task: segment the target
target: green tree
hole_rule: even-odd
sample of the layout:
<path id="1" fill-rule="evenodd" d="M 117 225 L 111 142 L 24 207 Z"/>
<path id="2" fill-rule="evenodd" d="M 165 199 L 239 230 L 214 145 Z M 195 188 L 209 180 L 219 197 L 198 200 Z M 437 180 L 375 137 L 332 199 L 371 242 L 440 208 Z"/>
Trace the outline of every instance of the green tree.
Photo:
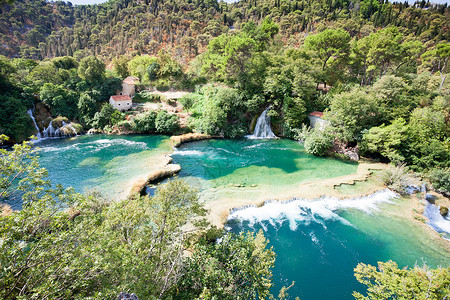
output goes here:
<path id="1" fill-rule="evenodd" d="M 447 76 L 446 74 L 448 71 L 448 63 L 450 56 L 450 43 L 446 42 L 441 43 L 437 44 L 435 49 L 430 50 L 426 52 L 422 55 L 422 59 L 428 64 L 432 72 L 439 72 L 441 79 L 440 88 L 438 89 L 442 90 L 445 80 Z"/>
<path id="2" fill-rule="evenodd" d="M 94 117 L 94 116 L 97 111 L 97 105 L 95 100 L 87 93 L 82 93 L 79 98 L 77 106 L 80 118 L 80 122 L 81 121 L 85 124 L 91 125 L 90 124 L 91 122 Z"/>
<path id="3" fill-rule="evenodd" d="M 126 56 L 120 56 L 119 58 L 115 58 L 113 61 L 113 65 L 115 73 L 122 78 L 125 78 L 129 76 L 128 63 L 130 60 L 130 58 Z"/>
<path id="4" fill-rule="evenodd" d="M 373 127 L 368 130 L 368 132 L 364 133 L 361 145 L 361 149 L 365 154 L 374 153 L 378 153 L 383 157 L 388 159 L 392 162 L 398 164 L 405 161 L 403 154 L 407 147 L 406 143 L 407 141 L 407 134 L 408 127 L 406 123 L 403 119 L 397 119 L 391 124 L 386 126 L 384 124 L 378 127 Z"/>
<path id="5" fill-rule="evenodd" d="M 77 93 L 67 89 L 60 85 L 56 85 L 51 83 L 45 83 L 42 87 L 39 94 L 41 101 L 49 105 L 52 110 L 52 116 L 64 116 L 70 119 L 75 119 L 78 115 L 77 107 L 78 101 L 78 97 Z"/>
<path id="6" fill-rule="evenodd" d="M 235 235 L 231 234 L 227 234 L 220 243 L 217 243 L 195 246 L 192 257 L 187 262 L 186 268 L 180 286 L 180 293 L 183 298 L 214 299 L 266 299 L 269 295 L 269 291 L 272 285 L 271 280 L 272 275 L 271 268 L 273 267 L 275 259 L 275 254 L 271 248 L 267 249 L 268 242 L 261 231 L 255 235 L 251 233 Z"/>
<path id="7" fill-rule="evenodd" d="M 105 64 L 95 56 L 89 56 L 84 58 L 80 61 L 80 63 L 78 69 L 78 75 L 83 79 L 91 83 L 95 83 L 99 82 L 104 78 L 105 74 Z"/>
<path id="8" fill-rule="evenodd" d="M 132 128 L 134 132 L 141 133 L 150 133 L 156 131 L 156 127 L 155 123 L 157 115 L 158 114 L 154 111 L 150 111 L 146 113 L 139 114 L 134 118 L 133 119 L 132 124 Z"/>
<path id="9" fill-rule="evenodd" d="M 161 133 L 175 133 L 180 128 L 179 121 L 179 117 L 176 115 L 167 113 L 167 111 L 163 110 L 162 110 L 158 112 L 155 120 L 155 124 L 156 132 Z"/>
<path id="10" fill-rule="evenodd" d="M 395 262 L 391 261 L 385 263 L 381 262 L 378 263 L 378 269 L 374 266 L 368 265 L 361 263 L 355 268 L 355 276 L 359 282 L 367 286 L 367 297 L 357 292 L 352 293 L 355 299 L 365 299 L 369 300 L 382 299 L 445 299 L 450 293 L 450 268 L 445 269 L 443 268 L 432 269 L 425 265 L 422 267 L 416 266 L 412 269 L 399 269 Z"/>
<path id="11" fill-rule="evenodd" d="M 344 92 L 336 95 L 332 98 L 329 110 L 325 114 L 325 118 L 331 121 L 340 133 L 342 138 L 348 141 L 361 138 L 363 130 L 378 125 L 383 122 L 383 107 L 378 98 L 366 93 L 364 89 L 355 89 L 349 92 Z"/>
<path id="12" fill-rule="evenodd" d="M 437 168 L 430 171 L 427 176 L 431 182 L 434 189 L 439 192 L 445 195 L 449 196 L 450 194 L 450 167 L 446 167 L 448 168 Z"/>
<path id="13" fill-rule="evenodd" d="M 103 129 L 104 127 L 108 125 L 112 125 L 111 120 L 112 115 L 115 111 L 112 105 L 108 103 L 104 103 L 102 106 L 100 111 L 95 113 L 92 123 L 93 128 L 99 129 Z"/>
<path id="14" fill-rule="evenodd" d="M 56 67 L 60 69 L 70 70 L 71 69 L 77 69 L 79 65 L 79 64 L 75 58 L 69 56 L 66 56 L 62 57 L 58 57 L 53 59 L 52 62 L 55 66 Z"/>
<path id="15" fill-rule="evenodd" d="M 146 79 L 147 67 L 153 63 L 154 62 L 156 62 L 156 57 L 151 56 L 147 55 L 140 55 L 142 56 L 137 56 L 130 60 L 127 65 L 128 65 L 128 70 L 131 75 L 134 76 L 138 77 L 141 81 Z"/>
<path id="16" fill-rule="evenodd" d="M 322 69 L 322 79 L 325 85 L 330 77 L 328 69 L 335 70 L 340 62 L 346 60 L 348 56 L 350 48 L 350 36 L 344 29 L 327 29 L 317 34 L 308 36 L 305 41 L 305 47 L 313 51 L 321 61 Z"/>

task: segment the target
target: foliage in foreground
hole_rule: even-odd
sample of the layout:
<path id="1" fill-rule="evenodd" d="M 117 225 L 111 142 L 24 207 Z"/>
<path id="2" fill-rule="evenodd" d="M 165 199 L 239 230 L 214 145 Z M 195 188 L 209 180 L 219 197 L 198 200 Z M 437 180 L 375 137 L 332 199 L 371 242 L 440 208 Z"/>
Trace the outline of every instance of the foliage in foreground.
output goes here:
<path id="1" fill-rule="evenodd" d="M 27 143 L 15 145 L 12 151 L 0 150 L 0 196 L 22 196 L 23 209 L 0 218 L 0 299 L 39 299 L 48 298 L 83 299 L 88 298 L 113 299 L 122 291 L 135 293 L 142 299 L 181 297 L 187 295 L 192 298 L 197 298 L 206 291 L 211 298 L 218 297 L 225 291 L 234 290 L 234 298 L 245 298 L 249 295 L 267 295 L 271 286 L 271 270 L 274 258 L 273 250 L 265 248 L 267 242 L 262 235 L 227 235 L 220 244 L 205 246 L 199 245 L 195 247 L 192 258 L 184 255 L 190 245 L 189 240 L 199 232 L 190 230 L 205 228 L 206 224 L 202 218 L 205 212 L 198 200 L 198 193 L 181 180 L 173 180 L 158 188 L 155 197 L 138 197 L 113 204 L 95 193 L 86 196 L 60 186 L 53 188 L 46 178 L 46 170 L 39 168 L 35 150 Z M 200 271 L 199 259 L 206 255 L 211 267 Z M 246 285 L 240 289 L 233 289 L 244 280 Z M 206 254 L 205 249 L 215 249 Z M 184 285 L 189 281 L 196 285 Z M 234 251 L 238 251 L 240 255 L 233 255 Z M 222 266 L 214 262 L 223 262 Z"/>
<path id="2" fill-rule="evenodd" d="M 361 263 L 355 268 L 355 275 L 358 281 L 367 286 L 367 297 L 355 291 L 353 295 L 356 299 L 361 300 L 392 299 L 400 299 L 404 300 L 415 299 L 427 299 L 434 300 L 447 299 L 450 295 L 450 268 L 443 268 L 431 269 L 425 265 L 422 267 L 416 266 L 412 269 L 399 269 L 396 263 L 392 261 L 378 263 L 378 269 L 374 266 L 368 265 Z"/>

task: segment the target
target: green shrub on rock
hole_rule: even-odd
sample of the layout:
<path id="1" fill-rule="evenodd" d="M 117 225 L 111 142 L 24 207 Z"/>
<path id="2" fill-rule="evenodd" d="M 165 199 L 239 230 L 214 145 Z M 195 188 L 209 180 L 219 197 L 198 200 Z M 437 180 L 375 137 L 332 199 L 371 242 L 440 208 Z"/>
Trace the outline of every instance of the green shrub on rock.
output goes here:
<path id="1" fill-rule="evenodd" d="M 443 168 L 441 169 L 435 169 L 431 171 L 428 175 L 428 177 L 431 182 L 434 189 L 439 192 L 448 196 L 450 196 L 450 168 Z"/>
<path id="2" fill-rule="evenodd" d="M 178 130 L 179 130 L 180 127 L 177 115 L 167 113 L 167 111 L 163 110 L 162 110 L 157 113 L 157 116 L 155 122 L 156 132 L 161 133 L 173 133 Z"/>
<path id="3" fill-rule="evenodd" d="M 149 111 L 149 112 L 137 115 L 133 120 L 131 125 L 133 130 L 137 133 L 147 133 L 154 132 L 156 128 L 155 126 L 155 122 L 156 118 L 157 115 L 155 111 Z"/>

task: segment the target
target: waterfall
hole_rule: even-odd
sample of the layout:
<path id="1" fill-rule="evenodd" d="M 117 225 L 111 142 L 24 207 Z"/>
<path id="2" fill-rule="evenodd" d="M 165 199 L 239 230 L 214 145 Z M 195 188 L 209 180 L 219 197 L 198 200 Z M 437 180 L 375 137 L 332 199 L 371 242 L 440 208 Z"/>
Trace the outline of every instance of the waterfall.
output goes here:
<path id="1" fill-rule="evenodd" d="M 39 139 L 37 140 L 41 139 L 41 134 L 38 126 L 37 126 L 35 118 L 33 114 L 33 109 L 29 109 L 27 112 L 28 114 L 32 120 L 35 127 L 37 131 L 37 135 L 35 136 Z"/>
<path id="2" fill-rule="evenodd" d="M 257 138 L 267 139 L 276 138 L 275 134 L 273 133 L 271 129 L 270 116 L 267 115 L 267 111 L 271 108 L 267 107 L 263 112 L 258 119 L 254 130 L 253 134 L 249 136 L 247 136 L 248 138 L 259 139 Z"/>
<path id="3" fill-rule="evenodd" d="M 442 216 L 440 211 L 440 207 L 434 204 L 435 196 L 426 193 L 426 185 L 422 183 L 421 190 L 424 194 L 424 198 L 426 203 L 425 208 L 423 215 L 428 219 L 427 225 L 429 226 L 438 233 L 445 239 L 450 240 L 450 221 L 449 216 Z"/>
<path id="4" fill-rule="evenodd" d="M 446 239 L 450 240 L 450 221 L 447 217 L 443 217 L 440 213 L 440 207 L 430 203 L 427 200 L 427 203 L 425 207 L 425 210 L 423 215 L 428 219 L 427 225 L 428 225 L 434 230 L 440 234 L 440 235 Z"/>
<path id="5" fill-rule="evenodd" d="M 56 130 L 53 126 L 52 121 L 50 121 L 50 123 L 48 127 L 44 129 L 42 133 L 43 133 L 43 137 L 46 138 L 51 137 L 55 137 L 56 135 Z"/>
<path id="6" fill-rule="evenodd" d="M 37 132 L 36 137 L 40 140 L 44 138 L 59 137 L 63 137 L 78 136 L 77 132 L 73 126 L 69 123 L 62 121 L 62 127 L 54 127 L 53 125 L 53 121 L 50 121 L 48 127 L 43 129 L 42 134 L 40 131 L 38 126 L 37 125 L 36 120 L 33 114 L 33 109 L 29 109 L 27 112 L 28 114 L 32 120 L 35 128 L 36 128 Z"/>

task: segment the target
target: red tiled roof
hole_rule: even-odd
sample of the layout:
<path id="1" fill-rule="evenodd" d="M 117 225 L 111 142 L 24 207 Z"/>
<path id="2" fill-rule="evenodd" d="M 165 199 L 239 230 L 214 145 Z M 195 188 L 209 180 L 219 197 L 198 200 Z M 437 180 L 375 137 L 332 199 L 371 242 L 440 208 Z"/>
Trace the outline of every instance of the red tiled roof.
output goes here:
<path id="1" fill-rule="evenodd" d="M 115 101 L 130 101 L 132 100 L 129 95 L 115 95 L 110 97 Z"/>
<path id="2" fill-rule="evenodd" d="M 324 114 L 322 113 L 324 112 L 314 111 L 312 112 L 308 115 L 322 118 Z"/>
<path id="3" fill-rule="evenodd" d="M 136 84 L 139 79 L 136 77 L 129 76 L 122 81 L 127 84 L 132 85 Z"/>

